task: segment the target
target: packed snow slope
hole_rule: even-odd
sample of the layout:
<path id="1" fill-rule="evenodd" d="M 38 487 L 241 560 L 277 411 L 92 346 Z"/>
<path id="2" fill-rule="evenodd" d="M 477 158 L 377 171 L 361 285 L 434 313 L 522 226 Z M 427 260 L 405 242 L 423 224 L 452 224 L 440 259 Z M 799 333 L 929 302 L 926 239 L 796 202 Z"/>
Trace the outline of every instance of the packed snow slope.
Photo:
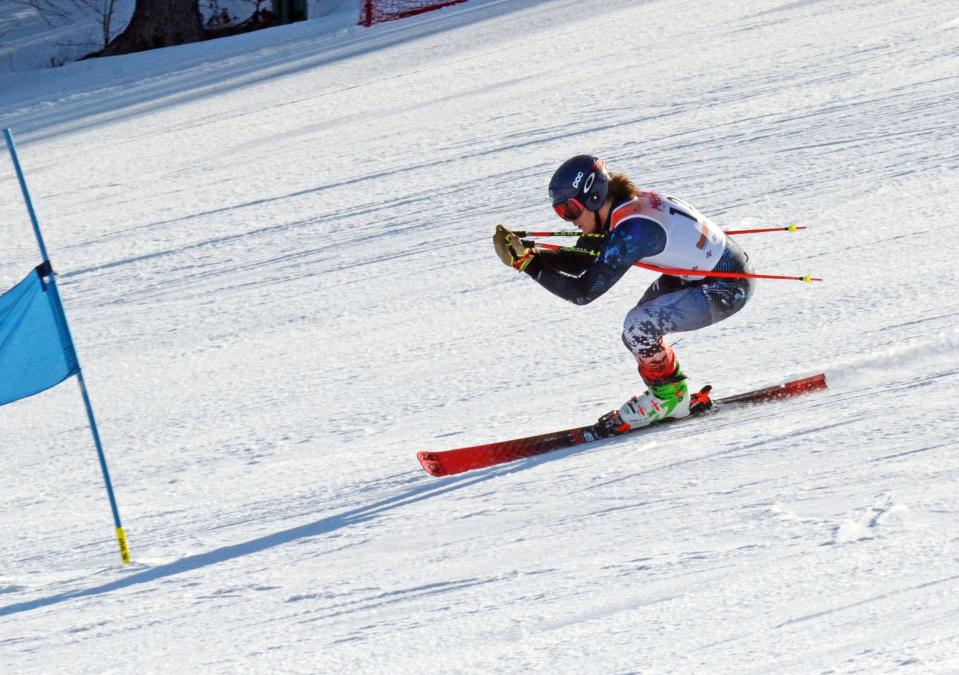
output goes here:
<path id="1" fill-rule="evenodd" d="M 959 380 L 959 277 L 956 236 L 959 180 L 959 13 L 947 0 L 745 0 L 739 3 L 613 0 L 471 0 L 454 8 L 367 30 L 356 27 L 353 2 L 323 20 L 197 45 L 0 77 L 0 123 L 15 132 L 98 417 L 135 564 L 120 566 L 106 495 L 75 382 L 0 409 L 0 659 L 4 672 L 390 672 L 736 672 L 938 672 L 959 670 L 959 463 L 955 393 Z M 427 477 L 414 454 L 588 423 L 642 387 L 620 337 L 622 319 L 655 276 L 637 269 L 588 307 L 568 304 L 498 262 L 489 241 L 495 226 L 564 228 L 549 209 L 545 183 L 560 161 L 582 151 L 600 154 L 643 186 L 681 196 L 727 227 L 805 224 L 807 232 L 742 238 L 759 272 L 822 275 L 825 283 L 764 282 L 745 311 L 683 339 L 676 348 L 694 386 L 711 382 L 720 396 L 825 370 L 831 390 L 446 479 Z M 11 167 L 0 161 L 1 287 L 10 288 L 39 260 Z"/>

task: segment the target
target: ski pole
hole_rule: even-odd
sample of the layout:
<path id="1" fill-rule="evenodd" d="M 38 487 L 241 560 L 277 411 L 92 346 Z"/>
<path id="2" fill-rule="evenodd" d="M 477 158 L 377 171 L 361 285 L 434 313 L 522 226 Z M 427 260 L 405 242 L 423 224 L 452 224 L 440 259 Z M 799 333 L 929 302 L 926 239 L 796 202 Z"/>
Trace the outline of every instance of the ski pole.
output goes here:
<path id="1" fill-rule="evenodd" d="M 672 268 L 666 268 L 639 262 L 635 262 L 634 266 L 673 276 L 696 276 L 726 278 L 739 278 L 785 280 L 794 280 L 809 283 L 814 281 L 821 282 L 822 278 L 813 277 L 809 275 L 801 276 L 772 275 L 764 274 L 696 270 Z M 537 243 L 538 247 L 549 250 L 566 251 L 594 256 L 598 256 L 598 252 L 590 251 L 586 249 L 571 247 L 562 247 L 550 244 Z"/>
<path id="2" fill-rule="evenodd" d="M 599 233 L 595 233 L 585 234 L 579 231 L 517 231 L 513 233 L 520 237 L 556 237 L 560 236 L 593 237 L 602 237 L 606 235 Z M 762 228 L 735 230 L 724 230 L 725 235 L 740 235 L 783 231 L 794 232 L 807 229 L 807 227 L 794 224 L 784 227 Z"/>
<path id="3" fill-rule="evenodd" d="M 598 233 L 592 233 L 586 234 L 580 231 L 516 231 L 513 233 L 520 237 L 544 237 L 565 236 L 588 237 L 604 237 L 606 234 Z"/>
<path id="4" fill-rule="evenodd" d="M 726 230 L 723 232 L 727 235 L 740 235 L 772 232 L 783 231 L 794 232 L 807 229 L 807 227 L 794 224 L 784 227 L 762 228 L 737 230 Z"/>

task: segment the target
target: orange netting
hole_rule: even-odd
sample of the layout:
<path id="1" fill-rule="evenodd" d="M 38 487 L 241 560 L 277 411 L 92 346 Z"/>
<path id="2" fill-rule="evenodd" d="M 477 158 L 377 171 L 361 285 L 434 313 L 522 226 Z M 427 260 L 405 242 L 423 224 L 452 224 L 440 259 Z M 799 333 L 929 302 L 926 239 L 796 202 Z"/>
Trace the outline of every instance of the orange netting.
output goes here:
<path id="1" fill-rule="evenodd" d="M 467 1 L 465 0 L 360 0 L 360 25 L 370 26 L 376 23 L 403 18 Z"/>

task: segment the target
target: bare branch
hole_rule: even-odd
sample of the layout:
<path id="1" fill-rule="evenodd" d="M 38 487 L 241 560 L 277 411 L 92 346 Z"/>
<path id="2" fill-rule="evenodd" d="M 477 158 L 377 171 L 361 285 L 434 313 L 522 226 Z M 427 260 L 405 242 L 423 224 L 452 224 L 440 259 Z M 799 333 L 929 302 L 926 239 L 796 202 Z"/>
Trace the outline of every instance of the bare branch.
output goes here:
<path id="1" fill-rule="evenodd" d="M 12 4 L 34 9 L 47 24 L 52 27 L 56 27 L 55 19 L 61 22 L 69 22 L 70 16 L 64 9 L 62 3 L 52 0 L 7 0 Z"/>

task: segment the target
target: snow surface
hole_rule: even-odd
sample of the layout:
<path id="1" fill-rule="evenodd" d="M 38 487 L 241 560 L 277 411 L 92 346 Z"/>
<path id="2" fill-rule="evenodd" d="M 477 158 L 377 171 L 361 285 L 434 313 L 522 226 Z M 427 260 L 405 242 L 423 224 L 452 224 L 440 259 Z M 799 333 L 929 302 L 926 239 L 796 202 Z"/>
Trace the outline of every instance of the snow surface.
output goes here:
<path id="1" fill-rule="evenodd" d="M 959 302 L 955 213 L 959 210 L 959 18 L 954 1 L 837 0 L 721 3 L 613 0 L 474 0 L 446 10 L 365 30 L 355 26 L 355 3 L 340 2 L 329 18 L 197 45 L 0 76 L 0 125 L 14 129 L 98 417 L 135 564 L 120 566 L 107 500 L 75 382 L 1 409 L 0 541 L 0 660 L 4 672 L 364 672 L 368 673 L 481 672 L 956 672 L 959 668 L 959 464 L 954 389 L 959 381 Z M 727 227 L 805 224 L 808 232 L 743 238 L 760 272 L 822 275 L 826 283 L 765 282 L 743 313 L 678 343 L 684 370 L 722 395 L 826 370 L 830 391 L 441 480 L 424 474 L 414 454 L 588 423 L 641 386 L 619 336 L 622 318 L 654 276 L 638 269 L 589 307 L 568 305 L 499 263 L 489 245 L 494 226 L 561 227 L 546 202 L 547 179 L 560 160 L 579 152 L 596 152 L 646 187 L 680 195 Z M 0 161 L 0 289 L 11 286 L 39 261 L 12 169 Z"/>

